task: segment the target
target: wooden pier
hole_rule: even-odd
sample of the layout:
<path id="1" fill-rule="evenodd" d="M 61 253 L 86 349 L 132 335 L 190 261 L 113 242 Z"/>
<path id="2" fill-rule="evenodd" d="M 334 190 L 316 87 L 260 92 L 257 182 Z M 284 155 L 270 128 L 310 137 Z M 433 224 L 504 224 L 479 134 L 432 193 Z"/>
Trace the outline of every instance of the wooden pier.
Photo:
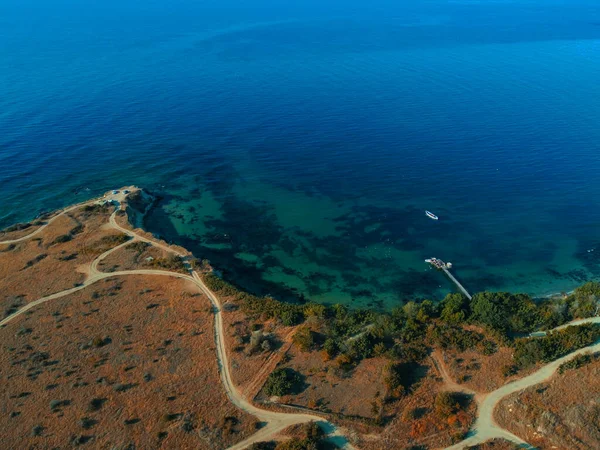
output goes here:
<path id="1" fill-rule="evenodd" d="M 434 267 L 445 272 L 448 277 L 458 288 L 470 301 L 472 297 L 463 285 L 450 273 L 449 268 L 449 264 L 447 264 L 441 260 L 436 258 L 426 259 L 425 261 L 430 264 Z"/>

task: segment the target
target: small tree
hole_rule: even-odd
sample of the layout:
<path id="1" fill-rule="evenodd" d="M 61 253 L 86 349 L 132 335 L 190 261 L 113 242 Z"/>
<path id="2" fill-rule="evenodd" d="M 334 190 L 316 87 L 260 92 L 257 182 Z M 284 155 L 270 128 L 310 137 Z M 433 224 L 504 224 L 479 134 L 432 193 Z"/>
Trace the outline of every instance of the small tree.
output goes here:
<path id="1" fill-rule="evenodd" d="M 323 348 L 329 358 L 330 359 L 331 359 L 336 356 L 339 350 L 339 346 L 335 340 L 331 338 L 327 338 L 323 344 Z"/>
<path id="2" fill-rule="evenodd" d="M 441 319 L 448 323 L 459 325 L 465 322 L 469 314 L 469 303 L 467 298 L 463 295 L 458 293 L 448 294 L 440 305 L 441 309 L 441 313 L 440 315 Z"/>
<path id="3" fill-rule="evenodd" d="M 304 314 L 307 318 L 310 317 L 324 318 L 326 312 L 326 308 L 324 305 L 316 303 L 309 303 L 304 306 Z"/>
<path id="4" fill-rule="evenodd" d="M 307 352 L 311 350 L 315 345 L 315 333 L 307 327 L 302 327 L 294 334 L 293 341 L 302 351 Z"/>
<path id="5" fill-rule="evenodd" d="M 300 312 L 293 309 L 287 309 L 280 312 L 278 316 L 284 326 L 291 326 L 299 324 L 302 321 L 303 317 Z"/>
<path id="6" fill-rule="evenodd" d="M 435 412 L 437 416 L 443 419 L 446 419 L 453 414 L 460 410 L 460 404 L 455 393 L 447 392 L 441 392 L 437 394 L 435 401 Z"/>
<path id="7" fill-rule="evenodd" d="M 391 363 L 391 362 L 386 365 L 385 370 L 384 381 L 388 389 L 392 392 L 403 394 L 407 388 L 409 381 L 408 379 L 409 373 L 407 365 L 402 363 Z"/>
<path id="8" fill-rule="evenodd" d="M 267 352 L 271 351 L 271 349 L 272 347 L 270 342 L 269 339 L 264 339 L 262 342 L 261 347 L 263 351 Z"/>
<path id="9" fill-rule="evenodd" d="M 265 386 L 265 393 L 270 396 L 282 396 L 291 392 L 295 386 L 301 383 L 302 381 L 300 374 L 289 368 L 280 368 L 272 372 L 267 379 Z"/>

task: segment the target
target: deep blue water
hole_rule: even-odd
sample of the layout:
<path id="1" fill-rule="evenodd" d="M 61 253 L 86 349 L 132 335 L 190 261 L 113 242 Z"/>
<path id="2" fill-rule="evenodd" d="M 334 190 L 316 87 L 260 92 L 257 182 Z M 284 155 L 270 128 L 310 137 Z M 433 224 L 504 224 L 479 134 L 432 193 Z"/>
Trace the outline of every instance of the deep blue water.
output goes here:
<path id="1" fill-rule="evenodd" d="M 414 297 L 442 298 L 453 286 L 422 262 L 433 255 L 453 262 L 456 274 L 470 290 L 513 290 L 539 295 L 570 289 L 586 280 L 600 278 L 600 6 L 594 1 L 439 1 L 303 2 L 299 5 L 263 0 L 252 2 L 145 1 L 53 2 L 5 0 L 0 3 L 0 202 L 0 227 L 125 184 L 138 184 L 165 196 L 145 225 L 152 231 L 188 247 L 223 271 L 225 277 L 254 292 L 286 298 L 302 296 L 320 301 L 389 307 Z M 442 218 L 435 223 L 424 216 L 427 208 Z"/>

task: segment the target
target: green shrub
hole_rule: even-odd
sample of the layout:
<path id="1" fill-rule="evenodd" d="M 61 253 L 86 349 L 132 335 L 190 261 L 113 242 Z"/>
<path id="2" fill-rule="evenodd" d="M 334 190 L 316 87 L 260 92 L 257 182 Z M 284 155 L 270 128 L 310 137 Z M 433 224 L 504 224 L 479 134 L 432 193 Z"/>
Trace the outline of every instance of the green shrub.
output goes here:
<path id="1" fill-rule="evenodd" d="M 349 345 L 349 351 L 353 358 L 358 360 L 363 359 L 369 358 L 373 356 L 374 342 L 368 334 L 364 334 L 359 337 L 351 341 Z"/>
<path id="2" fill-rule="evenodd" d="M 313 349 L 316 345 L 315 340 L 315 333 L 307 327 L 300 327 L 296 332 L 293 337 L 293 341 L 303 352 L 307 352 Z"/>
<path id="3" fill-rule="evenodd" d="M 314 422 L 310 422 L 303 426 L 299 434 L 302 435 L 277 444 L 275 450 L 315 450 L 325 448 L 322 444 L 322 440 L 324 436 L 324 433 L 320 427 Z"/>
<path id="4" fill-rule="evenodd" d="M 470 314 L 470 309 L 469 300 L 462 294 L 455 293 L 453 294 L 448 294 L 440 305 L 441 312 L 440 317 L 445 322 L 456 325 L 464 323 Z"/>
<path id="5" fill-rule="evenodd" d="M 122 244 L 130 239 L 130 237 L 125 234 L 118 234 L 116 235 L 111 235 L 105 236 L 101 238 L 100 243 L 104 246 L 116 246 Z"/>
<path id="6" fill-rule="evenodd" d="M 65 234 L 57 237 L 53 242 L 53 244 L 55 244 L 64 243 L 72 240 L 72 236 L 69 234 Z"/>
<path id="7" fill-rule="evenodd" d="M 276 446 L 277 445 L 273 442 L 259 442 L 251 444 L 248 448 L 248 450 L 275 450 Z"/>
<path id="8" fill-rule="evenodd" d="M 286 326 L 293 326 L 298 324 L 303 321 L 303 316 L 300 311 L 295 309 L 289 308 L 284 308 L 279 314 L 274 316 L 277 317 L 281 320 L 282 324 Z"/>
<path id="9" fill-rule="evenodd" d="M 523 294 L 519 294 L 482 292 L 474 295 L 470 303 L 470 307 L 471 313 L 470 320 L 493 330 L 499 331 L 503 333 L 528 333 L 534 331 L 544 325 L 544 321 L 541 314 L 541 310 L 529 296 Z"/>
<path id="10" fill-rule="evenodd" d="M 459 397 L 456 393 L 449 392 L 443 391 L 445 392 L 439 392 L 436 396 L 434 407 L 435 413 L 439 418 L 443 419 L 447 419 L 451 415 L 456 413 L 461 409 Z"/>
<path id="11" fill-rule="evenodd" d="M 343 353 L 336 358 L 336 363 L 338 367 L 339 368 L 345 371 L 349 371 L 350 370 L 354 367 L 355 363 L 355 362 L 351 355 Z"/>
<path id="12" fill-rule="evenodd" d="M 376 344 L 375 344 L 373 348 L 373 355 L 377 357 L 381 357 L 385 355 L 387 351 L 387 347 L 384 342 L 380 342 Z"/>
<path id="13" fill-rule="evenodd" d="M 489 356 L 497 352 L 498 348 L 495 342 L 492 341 L 487 339 L 483 339 L 477 346 L 478 350 L 484 355 Z"/>
<path id="14" fill-rule="evenodd" d="M 569 361 L 564 363 L 559 366 L 558 371 L 561 374 L 568 370 L 577 369 L 581 367 L 590 363 L 596 359 L 596 355 L 586 354 L 582 354 L 584 355 L 579 355 Z"/>
<path id="15" fill-rule="evenodd" d="M 460 326 L 444 324 L 434 325 L 428 328 L 427 336 L 431 343 L 444 349 L 454 349 L 459 351 L 463 351 L 474 348 L 483 340 L 483 336 L 479 333 L 461 328 Z"/>
<path id="16" fill-rule="evenodd" d="M 330 359 L 336 356 L 339 351 L 339 346 L 337 342 L 333 339 L 331 338 L 327 338 L 323 344 L 323 348 L 327 354 Z"/>
<path id="17" fill-rule="evenodd" d="M 141 241 L 135 241 L 125 247 L 126 249 L 134 251 L 140 254 L 144 252 L 147 248 L 151 246 L 149 243 Z"/>
<path id="18" fill-rule="evenodd" d="M 413 382 L 413 365 L 409 363 L 388 363 L 384 370 L 384 381 L 388 389 L 392 392 L 403 394 L 409 390 Z"/>
<path id="19" fill-rule="evenodd" d="M 310 302 L 303 306 L 303 312 L 305 317 L 311 317 L 324 318 L 328 309 L 324 305 Z"/>
<path id="20" fill-rule="evenodd" d="M 164 258 L 159 258 L 153 259 L 150 263 L 151 266 L 172 271 L 186 272 L 187 270 L 184 262 L 182 258 L 176 255 L 171 255 Z"/>
<path id="21" fill-rule="evenodd" d="M 302 383 L 302 378 L 298 372 L 288 368 L 279 368 L 272 372 L 267 379 L 264 389 L 266 394 L 269 396 L 282 396 L 291 393 L 298 385 Z"/>
<path id="22" fill-rule="evenodd" d="M 594 316 L 597 308 L 599 304 L 598 300 L 600 299 L 600 283 L 596 282 L 589 282 L 575 289 L 573 293 L 567 298 L 566 303 L 567 303 L 570 317 L 575 318 L 585 318 Z"/>
<path id="23" fill-rule="evenodd" d="M 84 212 L 89 213 L 104 213 L 108 212 L 108 206 L 106 205 L 94 204 L 90 205 L 86 205 L 80 209 Z"/>
<path id="24" fill-rule="evenodd" d="M 545 336 L 537 338 L 523 338 L 515 341 L 515 350 L 514 355 L 515 363 L 521 368 L 529 367 L 539 362 L 550 362 L 575 350 L 588 346 L 597 341 L 600 337 L 600 327 L 595 324 L 585 324 L 577 326 L 570 326 L 564 329 L 549 333 Z"/>
<path id="25" fill-rule="evenodd" d="M 24 230 L 32 226 L 31 225 L 30 223 L 18 223 L 13 225 L 12 225 L 4 229 L 4 232 L 11 232 Z"/>
<path id="26" fill-rule="evenodd" d="M 505 377 L 509 377 L 514 375 L 519 372 L 518 371 L 518 367 L 514 364 L 511 364 L 503 366 L 502 371 L 502 375 Z"/>
<path id="27" fill-rule="evenodd" d="M 23 270 L 32 266 L 36 264 L 44 259 L 49 255 L 45 254 L 40 254 L 33 259 L 28 261 L 27 262 L 25 266 L 22 270 Z"/>

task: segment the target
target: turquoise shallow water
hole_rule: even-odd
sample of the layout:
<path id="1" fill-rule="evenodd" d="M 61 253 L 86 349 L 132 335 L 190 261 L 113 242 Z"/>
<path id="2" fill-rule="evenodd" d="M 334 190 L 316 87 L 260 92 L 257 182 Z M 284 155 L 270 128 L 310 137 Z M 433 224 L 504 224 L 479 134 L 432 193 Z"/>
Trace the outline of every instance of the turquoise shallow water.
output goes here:
<path id="1" fill-rule="evenodd" d="M 233 2 L 209 7 L 183 0 L 167 7 L 153 2 L 108 2 L 96 7 L 63 0 L 50 8 L 39 2 L 6 2 L 0 8 L 0 227 L 132 182 L 161 194 L 164 198 L 147 222 L 148 229 L 192 249 L 198 257 L 207 257 L 229 279 L 256 293 L 389 308 L 411 298 L 440 298 L 454 287 L 422 262 L 433 255 L 454 263 L 455 273 L 469 290 L 509 290 L 541 295 L 570 289 L 600 275 L 600 182 L 600 84 L 600 8 L 593 2 L 548 2 L 529 1 L 498 3 L 425 1 L 417 6 L 396 2 L 284 5 L 262 0 L 249 7 Z M 438 223 L 424 217 L 425 208 L 441 216 Z"/>

